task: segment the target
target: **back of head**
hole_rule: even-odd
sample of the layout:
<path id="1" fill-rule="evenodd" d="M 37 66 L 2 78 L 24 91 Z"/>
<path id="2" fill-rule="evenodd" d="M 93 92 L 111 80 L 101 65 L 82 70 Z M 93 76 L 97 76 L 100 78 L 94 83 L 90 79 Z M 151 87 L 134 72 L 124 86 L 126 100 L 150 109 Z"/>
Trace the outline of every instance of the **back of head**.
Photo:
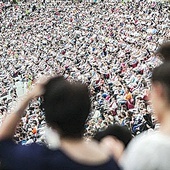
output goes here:
<path id="1" fill-rule="evenodd" d="M 166 42 L 161 45 L 160 46 L 157 51 L 156 54 L 158 54 L 158 56 L 159 56 L 161 60 L 165 62 L 166 61 L 170 61 L 170 41 L 168 42 Z"/>
<path id="2" fill-rule="evenodd" d="M 47 123 L 54 128 L 56 128 L 61 136 L 62 137 L 77 138 L 82 137 L 84 130 L 84 125 L 90 111 L 90 101 L 89 92 L 87 86 L 83 84 L 76 82 L 77 83 L 72 83 L 64 79 L 64 77 L 60 76 L 59 77 L 55 77 L 49 80 L 50 81 L 46 84 L 44 98 L 44 104 L 46 119 Z"/>
<path id="3" fill-rule="evenodd" d="M 95 135 L 94 139 L 98 140 L 99 141 L 100 141 L 107 136 L 111 136 L 116 138 L 121 141 L 124 145 L 126 148 L 127 146 L 128 145 L 132 138 L 131 132 L 129 131 L 127 127 L 118 125 L 114 124 L 116 125 L 112 125 L 110 126 L 105 130 L 101 132 L 99 132 Z"/>

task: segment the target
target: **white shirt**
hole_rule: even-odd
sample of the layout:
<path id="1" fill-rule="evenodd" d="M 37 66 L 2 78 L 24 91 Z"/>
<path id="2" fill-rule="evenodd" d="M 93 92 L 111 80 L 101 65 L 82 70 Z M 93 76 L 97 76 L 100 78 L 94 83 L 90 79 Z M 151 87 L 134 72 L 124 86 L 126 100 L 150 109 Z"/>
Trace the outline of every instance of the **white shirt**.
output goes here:
<path id="1" fill-rule="evenodd" d="M 160 133 L 161 132 L 147 132 L 149 133 L 144 133 L 140 135 L 134 139 L 132 141 L 125 152 L 122 158 L 121 163 L 122 166 L 124 170 L 170 170 L 170 136 L 165 135 Z"/>

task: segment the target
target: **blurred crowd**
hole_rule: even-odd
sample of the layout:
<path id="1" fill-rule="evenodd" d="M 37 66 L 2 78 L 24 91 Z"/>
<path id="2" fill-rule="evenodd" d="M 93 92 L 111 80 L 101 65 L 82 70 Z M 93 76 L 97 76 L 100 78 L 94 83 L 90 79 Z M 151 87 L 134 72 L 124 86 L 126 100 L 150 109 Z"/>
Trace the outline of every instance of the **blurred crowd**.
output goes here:
<path id="1" fill-rule="evenodd" d="M 91 137 L 97 132 L 103 130 L 111 124 L 119 124 L 123 126 L 127 126 L 131 131 L 133 136 L 145 130 L 155 128 L 156 121 L 152 115 L 152 110 L 149 103 L 150 80 L 152 69 L 162 62 L 156 57 L 155 53 L 160 44 L 169 40 L 170 35 L 169 26 L 170 28 L 169 6 L 168 2 L 150 2 L 142 0 L 124 1 L 119 0 L 98 2 L 99 1 L 90 2 L 86 1 L 80 2 L 65 1 L 45 0 L 23 0 L 19 1 L 0 1 L 0 93 L 1 97 L 0 102 L 0 123 L 15 104 L 18 97 L 17 90 L 17 83 L 21 82 L 26 93 L 41 75 L 64 75 L 65 78 L 71 81 L 81 81 L 88 85 L 91 93 L 92 107 L 91 113 L 86 124 L 86 128 L 85 137 Z M 35 142 L 43 140 L 44 129 L 46 125 L 44 118 L 43 99 L 39 98 L 30 104 L 16 132 L 15 140 L 24 143 Z"/>

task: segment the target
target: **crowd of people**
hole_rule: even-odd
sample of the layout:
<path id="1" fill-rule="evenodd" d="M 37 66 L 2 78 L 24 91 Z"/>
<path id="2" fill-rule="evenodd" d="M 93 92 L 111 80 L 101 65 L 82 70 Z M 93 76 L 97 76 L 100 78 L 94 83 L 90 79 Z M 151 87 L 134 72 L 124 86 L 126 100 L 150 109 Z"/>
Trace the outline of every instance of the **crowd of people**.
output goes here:
<path id="1" fill-rule="evenodd" d="M 28 91 L 31 87 L 41 75 L 63 75 L 68 81 L 80 81 L 88 85 L 91 93 L 92 108 L 91 113 L 86 122 L 86 130 L 84 136 L 88 138 L 94 136 L 95 133 L 104 129 L 111 124 L 119 124 L 123 126 L 127 126 L 131 131 L 133 136 L 147 129 L 154 128 L 156 123 L 152 115 L 148 97 L 150 89 L 150 80 L 152 73 L 152 69 L 162 62 L 156 57 L 155 53 L 159 45 L 168 40 L 170 36 L 169 27 L 170 22 L 168 12 L 169 8 L 168 3 L 158 2 L 150 2 L 142 0 L 126 1 L 119 1 L 89 2 L 85 1 L 81 2 L 46 0 L 40 1 L 36 0 L 26 1 L 6 2 L 0 2 L 0 74 L 1 98 L 0 121 L 1 123 L 13 106 L 18 98 L 16 82 L 21 82 Z M 15 140 L 24 144 L 26 143 L 39 141 L 44 139 L 42 136 L 46 123 L 44 119 L 43 101 L 40 97 L 38 100 L 33 100 L 26 111 L 25 115 L 22 119 L 19 127 L 16 132 Z"/>

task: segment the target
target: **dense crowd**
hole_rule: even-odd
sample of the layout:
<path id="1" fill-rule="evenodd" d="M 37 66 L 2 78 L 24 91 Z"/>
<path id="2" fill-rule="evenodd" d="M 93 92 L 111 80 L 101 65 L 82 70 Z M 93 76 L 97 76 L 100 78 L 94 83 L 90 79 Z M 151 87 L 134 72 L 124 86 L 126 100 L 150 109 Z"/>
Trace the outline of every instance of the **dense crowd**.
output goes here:
<path id="1" fill-rule="evenodd" d="M 142 131 L 155 127 L 155 123 L 149 103 L 148 97 L 150 88 L 150 82 L 151 72 L 154 67 L 160 64 L 161 61 L 156 57 L 155 52 L 160 44 L 169 40 L 170 35 L 169 26 L 170 26 L 168 12 L 169 8 L 168 3 L 142 1 L 138 0 L 123 2 L 118 0 L 112 1 L 96 2 L 92 3 L 88 2 L 74 3 L 70 1 L 52 1 L 24 0 L 17 3 L 9 2 L 0 2 L 0 65 L 1 100 L 0 121 L 3 121 L 3 119 L 15 103 L 18 96 L 16 83 L 21 82 L 28 91 L 31 87 L 41 75 L 64 75 L 65 79 L 80 81 L 88 85 L 91 93 L 92 107 L 91 116 L 87 119 L 85 137 L 93 136 L 98 131 L 105 129 L 108 125 L 117 123 L 128 127 L 132 132 L 135 135 Z M 41 97 L 30 104 L 16 132 L 15 139 L 20 142 L 27 143 L 39 140 L 46 126 L 44 119 L 43 103 Z"/>

